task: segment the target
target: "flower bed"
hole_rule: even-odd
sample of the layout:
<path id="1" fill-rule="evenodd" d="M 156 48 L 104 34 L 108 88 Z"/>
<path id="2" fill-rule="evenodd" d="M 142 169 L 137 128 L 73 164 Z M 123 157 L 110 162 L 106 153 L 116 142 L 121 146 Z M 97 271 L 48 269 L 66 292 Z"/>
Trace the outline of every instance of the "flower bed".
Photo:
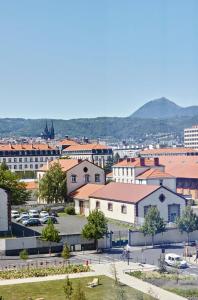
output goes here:
<path id="1" fill-rule="evenodd" d="M 89 266 L 77 265 L 69 265 L 67 266 L 58 266 L 50 267 L 44 268 L 46 267 L 40 268 L 25 268 L 21 269 L 0 271 L 0 279 L 15 279 L 33 277 L 43 277 L 51 275 L 58 275 L 63 274 L 78 273 L 91 271 Z"/>

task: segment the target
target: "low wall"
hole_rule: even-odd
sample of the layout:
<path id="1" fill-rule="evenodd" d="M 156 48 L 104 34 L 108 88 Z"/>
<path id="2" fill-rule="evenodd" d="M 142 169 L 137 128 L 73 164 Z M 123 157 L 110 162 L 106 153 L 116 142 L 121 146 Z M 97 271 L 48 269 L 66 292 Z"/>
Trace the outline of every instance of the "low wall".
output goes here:
<path id="1" fill-rule="evenodd" d="M 176 228 L 168 228 L 164 233 L 156 234 L 154 238 L 154 244 L 162 244 L 179 243 L 186 242 L 187 240 L 187 235 L 186 233 L 182 233 Z M 144 236 L 143 232 L 137 231 L 129 231 L 129 239 L 128 244 L 131 246 L 136 246 L 151 245 L 152 243 L 152 237 L 150 236 Z M 198 240 L 198 229 L 190 234 L 190 241 L 193 241 Z"/>

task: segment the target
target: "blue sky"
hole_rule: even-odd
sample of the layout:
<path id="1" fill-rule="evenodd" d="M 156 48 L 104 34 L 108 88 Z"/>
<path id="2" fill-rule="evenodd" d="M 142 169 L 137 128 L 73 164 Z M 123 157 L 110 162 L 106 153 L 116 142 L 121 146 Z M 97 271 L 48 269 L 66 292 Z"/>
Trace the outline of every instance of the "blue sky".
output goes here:
<path id="1" fill-rule="evenodd" d="M 183 106 L 198 104 L 198 0 L 192 0 L 73 0 L 28 0 L 0 0 L 0 117 L 53 118 L 61 118 L 65 119 L 83 117 L 108 116 L 127 116 L 149 100 L 165 96 Z"/>

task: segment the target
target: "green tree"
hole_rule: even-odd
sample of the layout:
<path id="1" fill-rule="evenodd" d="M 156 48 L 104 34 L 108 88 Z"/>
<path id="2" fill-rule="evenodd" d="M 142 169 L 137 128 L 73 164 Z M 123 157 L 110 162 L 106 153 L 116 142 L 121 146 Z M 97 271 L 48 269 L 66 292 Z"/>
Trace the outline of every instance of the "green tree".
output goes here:
<path id="1" fill-rule="evenodd" d="M 116 153 L 113 158 L 113 160 L 114 164 L 118 163 L 120 158 L 120 155 L 117 153 Z"/>
<path id="2" fill-rule="evenodd" d="M 105 173 L 107 174 L 111 172 L 112 170 L 113 162 L 113 158 L 112 157 L 108 157 L 106 161 L 106 163 L 104 167 Z"/>
<path id="3" fill-rule="evenodd" d="M 145 236 L 146 235 L 151 235 L 152 237 L 152 246 L 154 246 L 154 236 L 158 233 L 164 232 L 165 230 L 165 225 L 164 221 L 160 216 L 160 214 L 157 208 L 155 207 L 150 207 L 145 217 L 144 222 L 144 223 L 141 229 Z"/>
<path id="4" fill-rule="evenodd" d="M 19 254 L 20 258 L 20 259 L 25 260 L 29 259 L 28 258 L 28 253 L 26 249 L 22 249 L 24 250 L 21 250 Z"/>
<path id="5" fill-rule="evenodd" d="M 198 218 L 190 206 L 187 206 L 183 211 L 182 216 L 178 218 L 176 222 L 178 227 L 181 232 L 185 232 L 187 233 L 188 245 L 189 243 L 190 237 L 190 233 L 197 229 L 198 227 Z"/>
<path id="6" fill-rule="evenodd" d="M 81 282 L 82 281 L 78 280 L 77 285 L 73 293 L 72 294 L 72 298 L 70 299 L 75 300 L 85 300 L 87 299 L 85 295 L 84 288 L 84 287 Z"/>
<path id="7" fill-rule="evenodd" d="M 63 258 L 66 260 L 67 259 L 70 257 L 70 250 L 67 244 L 65 244 L 62 251 L 61 256 Z"/>
<path id="8" fill-rule="evenodd" d="M 107 220 L 104 215 L 103 212 L 96 210 L 95 210 L 91 212 L 87 219 L 88 221 L 88 223 L 83 227 L 82 232 L 83 237 L 89 240 L 94 239 L 96 250 L 98 247 L 98 240 L 104 237 L 108 229 Z"/>
<path id="9" fill-rule="evenodd" d="M 53 224 L 51 219 L 49 219 L 48 222 L 47 226 L 43 228 L 41 236 L 41 238 L 47 241 L 53 242 L 57 242 L 57 244 L 60 240 L 61 239 L 59 235 L 59 231 L 55 228 L 54 224 Z"/>
<path id="10" fill-rule="evenodd" d="M 4 163 L 0 165 L 0 187 L 8 191 L 11 202 L 11 205 L 18 205 L 23 204 L 30 199 L 30 192 L 26 190 L 26 186 L 25 182 L 21 182 L 18 177 L 15 173 L 10 171 L 6 166 Z"/>
<path id="11" fill-rule="evenodd" d="M 64 288 L 64 292 L 66 300 L 71 300 L 73 291 L 72 283 L 67 275 L 66 280 L 63 287 Z"/>
<path id="12" fill-rule="evenodd" d="M 40 198 L 44 199 L 49 203 L 55 203 L 64 202 L 67 196 L 67 195 L 66 172 L 63 171 L 59 162 L 56 162 L 51 165 L 50 165 L 49 169 L 42 178 L 39 182 L 39 187 L 38 194 Z"/>

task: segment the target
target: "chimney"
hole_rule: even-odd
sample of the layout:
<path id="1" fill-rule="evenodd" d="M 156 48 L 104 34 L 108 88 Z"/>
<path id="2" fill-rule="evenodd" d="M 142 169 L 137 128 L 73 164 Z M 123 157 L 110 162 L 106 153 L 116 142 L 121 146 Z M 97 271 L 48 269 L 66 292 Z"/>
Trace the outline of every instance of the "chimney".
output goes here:
<path id="1" fill-rule="evenodd" d="M 154 160 L 154 166 L 159 166 L 159 157 L 155 157 Z"/>
<path id="2" fill-rule="evenodd" d="M 135 162 L 135 158 L 131 158 L 131 162 Z"/>
<path id="3" fill-rule="evenodd" d="M 82 159 L 78 159 L 78 163 L 81 163 L 82 161 Z"/>
<path id="4" fill-rule="evenodd" d="M 144 157 L 140 157 L 140 166 L 145 166 L 145 158 Z"/>
<path id="5" fill-rule="evenodd" d="M 120 158 L 119 161 L 120 162 L 122 162 L 124 160 Z"/>
<path id="6" fill-rule="evenodd" d="M 127 158 L 127 162 L 130 162 L 130 158 Z"/>

